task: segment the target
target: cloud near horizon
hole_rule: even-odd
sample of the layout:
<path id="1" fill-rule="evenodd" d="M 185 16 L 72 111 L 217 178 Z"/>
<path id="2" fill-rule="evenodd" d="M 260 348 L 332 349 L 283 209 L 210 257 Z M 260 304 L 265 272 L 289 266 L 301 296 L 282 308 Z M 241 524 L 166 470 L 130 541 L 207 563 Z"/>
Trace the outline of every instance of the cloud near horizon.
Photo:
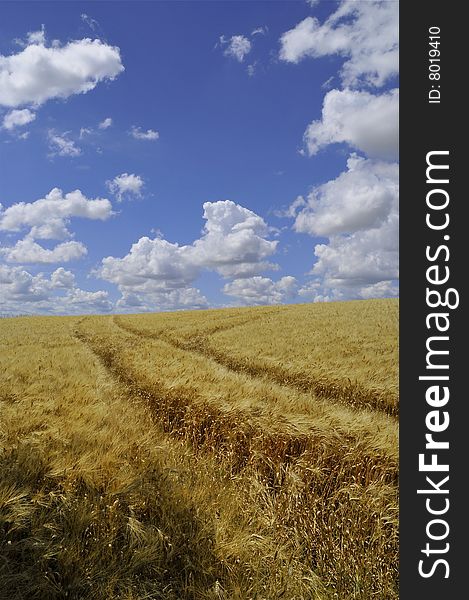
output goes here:
<path id="1" fill-rule="evenodd" d="M 266 222 L 258 215 L 230 200 L 214 202 L 206 202 L 203 206 L 206 223 L 201 237 L 189 245 L 180 246 L 159 237 L 153 238 L 143 237 L 133 244 L 128 254 L 122 258 L 108 257 L 104 258 L 96 274 L 103 279 L 117 285 L 122 295 L 121 303 L 128 305 L 131 299 L 134 306 L 144 306 L 167 295 L 177 301 L 177 306 L 195 300 L 195 306 L 206 305 L 206 301 L 192 285 L 204 270 L 214 271 L 225 278 L 245 278 L 254 276 L 267 269 L 275 269 L 276 265 L 270 263 L 266 260 L 275 253 L 278 242 L 266 239 L 269 232 Z"/>
<path id="2" fill-rule="evenodd" d="M 291 213 L 295 214 L 294 230 L 301 233 L 329 238 L 328 243 L 317 243 L 314 249 L 315 262 L 311 274 L 316 277 L 317 286 L 308 285 L 298 293 L 303 296 L 319 296 L 331 299 L 346 299 L 352 297 L 369 298 L 373 292 L 380 295 L 387 291 L 392 296 L 397 295 L 398 263 L 398 184 L 399 172 L 397 163 L 371 160 L 352 155 L 347 162 L 347 170 L 334 179 L 313 189 L 306 200 L 296 201 L 292 204 Z"/>
<path id="3" fill-rule="evenodd" d="M 310 158 L 334 144 L 345 144 L 353 152 L 347 162 L 347 169 L 332 179 L 311 189 L 306 199 L 300 194 L 285 211 L 276 211 L 279 216 L 294 218 L 293 230 L 316 238 L 311 274 L 313 278 L 299 289 L 298 295 L 318 302 L 339 299 L 378 297 L 397 294 L 398 260 L 398 128 L 399 89 L 395 87 L 380 93 L 376 91 L 398 75 L 398 3 L 373 0 L 362 2 L 342 0 L 335 11 L 322 23 L 315 17 L 308 17 L 281 36 L 279 58 L 286 63 L 298 63 L 307 58 L 316 60 L 329 55 L 344 58 L 339 74 L 343 89 L 333 89 L 324 94 L 322 114 L 307 126 L 303 140 Z M 327 238 L 319 243 L 318 238 Z"/>
<path id="4" fill-rule="evenodd" d="M 80 289 L 76 286 L 74 274 L 60 266 L 48 277 L 41 272 L 34 276 L 22 267 L 12 267 L 0 264 L 0 290 L 2 298 L 1 313 L 18 313 L 18 307 L 21 307 L 21 314 L 78 314 L 110 312 L 113 306 L 108 297 L 108 293 L 102 290 L 93 292 Z"/>
<path id="5" fill-rule="evenodd" d="M 13 246 L 0 246 L 0 254 L 6 262 L 23 263 L 57 263 L 80 259 L 87 254 L 87 248 L 81 242 L 73 241 L 66 241 L 58 244 L 51 249 L 44 248 L 34 240 L 66 240 L 74 236 L 69 227 L 71 219 L 80 218 L 105 221 L 113 215 L 111 202 L 106 199 L 87 199 L 79 189 L 65 194 L 58 188 L 54 188 L 45 197 L 30 203 L 20 202 L 12 205 L 4 210 L 0 207 L 0 231 L 12 233 L 20 233 L 24 230 L 28 230 L 25 236 L 17 241 Z"/>

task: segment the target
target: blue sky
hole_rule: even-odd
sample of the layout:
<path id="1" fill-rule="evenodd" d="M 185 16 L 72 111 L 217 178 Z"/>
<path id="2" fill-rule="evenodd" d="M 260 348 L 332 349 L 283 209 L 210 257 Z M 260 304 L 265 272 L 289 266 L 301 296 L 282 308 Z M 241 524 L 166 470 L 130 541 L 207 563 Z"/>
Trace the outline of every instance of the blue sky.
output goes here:
<path id="1" fill-rule="evenodd" d="M 398 165 L 397 2 L 317 2 L 311 1 L 261 2 L 25 2 L 0 4 L 0 310 L 4 314 L 66 314 L 121 312 L 395 296 L 397 292 Z"/>

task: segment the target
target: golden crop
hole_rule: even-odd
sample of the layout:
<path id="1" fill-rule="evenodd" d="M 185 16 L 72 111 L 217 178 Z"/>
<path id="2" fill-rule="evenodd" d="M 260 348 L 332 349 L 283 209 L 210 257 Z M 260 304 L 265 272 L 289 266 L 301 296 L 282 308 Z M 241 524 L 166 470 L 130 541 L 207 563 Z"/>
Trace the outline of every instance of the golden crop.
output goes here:
<path id="1" fill-rule="evenodd" d="M 0 564 L 0 598 L 152 599 L 321 600 L 397 599 L 398 508 L 397 499 L 398 450 L 397 347 L 397 301 L 383 300 L 322 304 L 103 317 L 24 317 L 0 321 L 1 410 L 0 501 L 2 560 Z"/>

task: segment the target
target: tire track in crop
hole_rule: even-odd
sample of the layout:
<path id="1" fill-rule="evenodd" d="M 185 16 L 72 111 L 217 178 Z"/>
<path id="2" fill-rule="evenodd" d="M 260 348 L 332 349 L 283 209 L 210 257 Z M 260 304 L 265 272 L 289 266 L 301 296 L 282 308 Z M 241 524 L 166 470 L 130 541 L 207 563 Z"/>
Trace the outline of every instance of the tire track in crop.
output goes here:
<path id="1" fill-rule="evenodd" d="M 233 324 L 213 326 L 208 333 L 195 335 L 189 340 L 180 340 L 173 337 L 162 329 L 154 332 L 143 331 L 123 322 L 120 317 L 114 316 L 113 321 L 119 328 L 138 337 L 161 340 L 178 349 L 204 356 L 213 360 L 233 372 L 243 374 L 255 379 L 272 381 L 282 386 L 289 387 L 304 393 L 312 393 L 318 398 L 342 404 L 358 409 L 376 410 L 394 417 L 398 417 L 399 411 L 397 402 L 391 394 L 377 390 L 369 389 L 351 381 L 347 384 L 333 380 L 314 378 L 299 374 L 293 374 L 279 367 L 271 365 L 262 365 L 236 359 L 216 350 L 208 344 L 208 337 L 214 333 L 242 326 L 264 317 L 260 316 Z"/>
<path id="2" fill-rule="evenodd" d="M 117 346 L 107 347 L 102 340 L 95 340 L 80 329 L 84 321 L 78 323 L 73 335 L 88 347 L 129 396 L 143 400 L 148 403 L 157 422 L 163 426 L 164 431 L 180 439 L 185 438 L 197 449 L 207 445 L 212 450 L 219 447 L 220 452 L 216 453 L 221 459 L 231 455 L 244 456 L 246 460 L 249 455 L 268 454 L 266 447 L 276 447 L 275 458 L 288 462 L 302 455 L 313 444 L 316 455 L 320 456 L 339 455 L 342 461 L 352 447 L 356 450 L 363 446 L 358 436 L 352 433 L 327 436 L 320 432 L 310 432 L 306 434 L 276 431 L 270 434 L 262 423 L 253 422 L 252 416 L 239 409 L 224 410 L 206 402 L 194 401 L 189 397 L 185 397 L 179 389 L 176 394 L 156 382 L 142 382 L 131 375 L 119 361 L 119 354 Z M 369 483 L 370 469 L 385 477 L 386 481 L 393 484 L 397 483 L 397 465 L 394 459 L 377 451 L 370 452 L 364 451 L 362 465 L 354 464 L 352 480 L 358 482 Z M 321 451 L 317 454 L 319 444 Z"/>
<path id="3" fill-rule="evenodd" d="M 74 336 L 93 353 L 129 400 L 146 403 L 156 425 L 160 426 L 165 434 L 188 445 L 194 455 L 207 454 L 222 465 L 232 477 L 242 473 L 260 483 L 274 505 L 283 524 L 277 534 L 299 536 L 304 550 L 304 560 L 319 572 L 323 567 L 327 580 L 344 581 L 342 558 L 345 540 L 348 548 L 347 555 L 362 557 L 374 569 L 374 578 L 377 582 L 388 579 L 393 582 L 397 577 L 398 536 L 397 517 L 393 516 L 397 509 L 397 465 L 395 460 L 380 452 L 370 450 L 356 434 L 339 434 L 311 431 L 307 435 L 272 430 L 239 409 L 225 410 L 214 405 L 198 401 L 180 391 L 168 390 L 161 381 L 137 378 L 122 358 L 122 349 L 131 338 L 128 332 L 119 341 L 105 332 L 97 333 L 91 328 L 86 329 L 88 322 L 86 318 L 75 327 Z M 357 528 L 357 547 L 348 529 L 353 526 Z M 375 497 L 377 487 L 381 492 Z"/>

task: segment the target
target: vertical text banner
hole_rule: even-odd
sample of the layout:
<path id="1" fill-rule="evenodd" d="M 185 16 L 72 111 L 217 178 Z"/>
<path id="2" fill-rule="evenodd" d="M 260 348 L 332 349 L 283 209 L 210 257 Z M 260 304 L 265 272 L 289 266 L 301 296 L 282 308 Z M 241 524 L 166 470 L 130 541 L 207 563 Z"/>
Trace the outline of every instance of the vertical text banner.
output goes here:
<path id="1" fill-rule="evenodd" d="M 400 600 L 438 600 L 460 597 L 456 590 L 463 589 L 467 574 L 466 558 L 469 533 L 465 512 L 469 493 L 465 484 L 469 471 L 465 463 L 469 455 L 468 395 L 464 379 L 469 370 L 469 361 L 465 339 L 469 332 L 464 320 L 467 315 L 466 288 L 469 233 L 465 221 L 468 199 L 461 182 L 469 170 L 463 163 L 468 153 L 462 142 L 463 133 L 468 130 L 469 102 L 463 108 L 465 64 L 464 42 L 468 37 L 458 3 L 428 0 L 424 3 L 404 2 L 400 3 L 400 266 L 401 270 L 400 357 L 400 468 L 401 476 L 400 545 Z"/>

